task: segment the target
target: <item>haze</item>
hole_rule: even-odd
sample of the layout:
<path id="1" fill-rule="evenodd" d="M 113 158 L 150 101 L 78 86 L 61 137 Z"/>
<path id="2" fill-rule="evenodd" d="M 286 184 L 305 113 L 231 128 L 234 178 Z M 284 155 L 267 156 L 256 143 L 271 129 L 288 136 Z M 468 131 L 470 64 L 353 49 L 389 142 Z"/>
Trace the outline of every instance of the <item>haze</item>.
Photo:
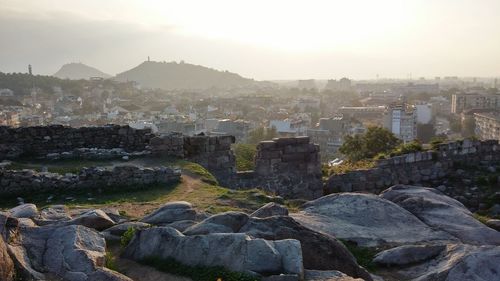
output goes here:
<path id="1" fill-rule="evenodd" d="M 147 59 L 162 61 L 180 60 L 238 73 L 243 76 L 263 80 L 311 78 L 321 79 L 347 77 L 358 79 L 381 77 L 407 78 L 410 73 L 413 77 L 454 75 L 459 76 L 500 76 L 500 16 L 500 1 L 493 0 L 433 1 L 429 0 L 290 1 L 126 1 L 50 1 L 46 0 L 28 1 L 21 0 L 11 1 L 0 0 L 0 72 L 26 72 L 28 64 L 33 64 L 35 74 L 54 74 L 63 63 L 82 62 L 111 74 L 122 72 Z"/>

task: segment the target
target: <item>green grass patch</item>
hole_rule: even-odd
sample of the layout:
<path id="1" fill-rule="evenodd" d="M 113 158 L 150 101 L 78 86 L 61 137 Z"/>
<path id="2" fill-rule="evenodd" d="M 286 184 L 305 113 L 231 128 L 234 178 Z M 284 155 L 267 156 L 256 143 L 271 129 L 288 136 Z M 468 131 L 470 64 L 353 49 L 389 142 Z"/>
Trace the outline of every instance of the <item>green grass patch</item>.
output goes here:
<path id="1" fill-rule="evenodd" d="M 374 272 L 378 269 L 377 266 L 373 263 L 373 259 L 378 252 L 378 250 L 374 248 L 365 247 L 361 247 L 359 246 L 355 243 L 350 241 L 340 240 L 353 255 L 356 259 L 359 265 L 362 266 L 366 269 L 371 272 Z"/>
<path id="2" fill-rule="evenodd" d="M 218 182 L 216 178 L 206 169 L 200 165 L 196 163 L 190 162 L 183 162 L 179 161 L 179 165 L 180 164 L 183 171 L 199 176 L 201 180 L 207 183 L 214 185 L 218 185 Z"/>
<path id="3" fill-rule="evenodd" d="M 474 213 L 473 216 L 475 219 L 486 225 L 486 222 L 491 219 L 493 219 L 485 215 L 477 214 L 479 213 Z"/>
<path id="4" fill-rule="evenodd" d="M 236 167 L 238 171 L 241 171 L 254 170 L 255 166 L 254 162 L 254 158 L 256 153 L 256 145 L 254 144 L 236 144 L 234 145 L 233 146 L 233 150 L 235 155 L 236 161 Z"/>
<path id="5" fill-rule="evenodd" d="M 176 275 L 188 277 L 195 281 L 215 281 L 219 280 L 226 281 L 257 281 L 261 279 L 244 273 L 231 271 L 221 266 L 214 267 L 202 266 L 187 266 L 173 259 L 163 259 L 155 257 L 150 257 L 141 261 L 141 263 L 156 268 L 157 270 Z"/>
<path id="6" fill-rule="evenodd" d="M 106 252 L 105 257 L 105 267 L 114 271 L 118 271 L 118 268 L 116 262 L 116 257 L 110 252 Z"/>
<path id="7" fill-rule="evenodd" d="M 125 248 L 130 242 L 134 236 L 137 230 L 137 229 L 133 227 L 129 227 L 123 234 L 121 237 L 120 242 L 122 248 Z"/>

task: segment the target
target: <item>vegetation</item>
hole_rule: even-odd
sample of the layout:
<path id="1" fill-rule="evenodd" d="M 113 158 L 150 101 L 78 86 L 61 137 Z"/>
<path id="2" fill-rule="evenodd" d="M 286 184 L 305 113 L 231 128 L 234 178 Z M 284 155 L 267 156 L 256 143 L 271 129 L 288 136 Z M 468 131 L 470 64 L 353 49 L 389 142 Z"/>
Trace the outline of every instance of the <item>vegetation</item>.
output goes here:
<path id="1" fill-rule="evenodd" d="M 256 152 L 256 145 L 252 144 L 237 144 L 233 146 L 234 150 L 234 151 L 236 159 L 236 166 L 238 171 L 243 171 L 252 170 L 255 168 L 254 159 Z"/>
<path id="2" fill-rule="evenodd" d="M 118 268 L 116 264 L 116 257 L 110 252 L 106 252 L 105 259 L 105 267 L 112 270 L 117 271 L 118 271 Z"/>
<path id="3" fill-rule="evenodd" d="M 129 227 L 123 234 L 121 237 L 120 242 L 120 243 L 122 247 L 126 247 L 130 242 L 134 236 L 136 232 L 136 228 L 132 227 Z"/>
<path id="4" fill-rule="evenodd" d="M 372 126 L 368 128 L 366 134 L 351 136 L 346 136 L 343 144 L 338 150 L 347 157 L 349 161 L 355 162 L 364 159 L 370 159 L 381 153 L 387 154 L 391 152 L 400 144 L 400 140 L 392 133 L 385 128 Z"/>
<path id="5" fill-rule="evenodd" d="M 328 167 L 327 165 L 323 166 L 323 176 L 328 177 L 335 174 L 341 174 L 356 170 L 370 169 L 374 167 L 375 167 L 376 162 L 371 159 L 363 159 L 365 160 L 353 161 L 346 161 L 341 164 L 336 166 Z"/>
<path id="6" fill-rule="evenodd" d="M 156 257 L 151 257 L 143 260 L 141 263 L 151 266 L 161 271 L 176 275 L 188 277 L 194 281 L 213 281 L 217 280 L 230 281 L 258 281 L 260 278 L 244 273 L 231 271 L 219 266 L 215 267 L 201 266 L 188 266 L 181 263 L 172 258 L 167 259 L 163 259 Z"/>
<path id="7" fill-rule="evenodd" d="M 353 255 L 356 259 L 359 265 L 363 266 L 366 269 L 371 272 L 373 272 L 377 270 L 377 266 L 373 263 L 373 260 L 375 256 L 378 252 L 378 250 L 374 248 L 362 247 L 359 246 L 355 243 L 350 241 L 340 240 Z"/>
<path id="8" fill-rule="evenodd" d="M 183 164 L 181 164 L 183 170 L 198 176 L 200 176 L 201 180 L 207 183 L 214 185 L 218 185 L 218 181 L 217 180 L 210 172 L 200 165 L 196 163 L 191 162 L 187 162 Z"/>

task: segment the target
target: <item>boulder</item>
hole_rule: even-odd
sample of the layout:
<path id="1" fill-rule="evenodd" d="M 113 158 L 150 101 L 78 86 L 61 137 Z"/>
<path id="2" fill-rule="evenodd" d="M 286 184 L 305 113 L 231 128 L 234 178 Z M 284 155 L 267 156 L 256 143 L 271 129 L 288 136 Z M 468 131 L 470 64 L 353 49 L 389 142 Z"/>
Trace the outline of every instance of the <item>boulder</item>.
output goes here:
<path id="1" fill-rule="evenodd" d="M 238 232 L 241 227 L 247 222 L 249 218 L 248 215 L 242 212 L 237 212 L 231 211 L 214 215 L 188 228 L 184 232 L 184 234 L 189 235 L 196 235 L 214 233 L 233 233 Z"/>
<path id="2" fill-rule="evenodd" d="M 335 237 L 355 242 L 360 246 L 368 247 L 383 246 L 394 246 L 434 241 L 457 241 L 454 237 L 443 231 L 437 231 L 425 224 L 408 211 L 394 203 L 372 194 L 348 193 L 331 194 L 309 202 L 303 205 L 303 211 L 290 215 L 303 225 L 313 230 L 325 233 Z"/>
<path id="3" fill-rule="evenodd" d="M 7 212 L 13 217 L 18 218 L 34 218 L 38 216 L 38 211 L 36 205 L 32 204 L 22 204 L 11 209 Z"/>
<path id="4" fill-rule="evenodd" d="M 396 185 L 380 193 L 380 197 L 391 201 L 399 205 L 410 212 L 423 222 L 431 227 L 448 233 L 459 239 L 462 243 L 478 245 L 500 245 L 500 233 L 486 226 L 474 218 L 471 212 L 460 202 L 443 194 L 436 189 L 423 187 L 403 185 Z"/>
<path id="5" fill-rule="evenodd" d="M 183 232 L 188 228 L 196 224 L 196 221 L 188 220 L 181 220 L 183 221 L 178 221 L 165 225 L 174 228 L 181 232 Z"/>
<path id="6" fill-rule="evenodd" d="M 204 235 L 186 236 L 171 227 L 155 227 L 137 231 L 135 236 L 123 252 L 124 257 L 139 261 L 149 257 L 172 258 L 181 263 L 192 266 L 202 265 L 207 266 L 223 266 L 232 270 L 242 272 L 252 271 L 261 274 L 274 274 L 287 273 L 303 276 L 302 261 L 302 256 L 300 244 L 297 240 L 270 241 L 262 239 L 253 239 L 246 235 L 241 233 L 222 234 L 222 233 Z"/>
<path id="7" fill-rule="evenodd" d="M 498 231 L 500 231 L 500 219 L 490 219 L 486 221 L 486 225 L 489 227 Z"/>
<path id="8" fill-rule="evenodd" d="M 133 281 L 132 279 L 124 275 L 106 268 L 100 268 L 93 272 L 92 274 L 88 275 L 88 281 L 94 280 L 103 281 Z"/>
<path id="9" fill-rule="evenodd" d="M 289 213 L 287 208 L 279 204 L 272 202 L 266 204 L 251 214 L 250 217 L 258 217 L 263 218 L 273 216 L 288 216 Z"/>
<path id="10" fill-rule="evenodd" d="M 76 217 L 71 220 L 64 223 L 66 225 L 81 225 L 98 230 L 103 230 L 112 227 L 116 223 L 105 213 L 99 209 L 94 209 L 96 210 L 91 210 L 84 213 Z"/>
<path id="11" fill-rule="evenodd" d="M 290 217 L 286 216 L 276 216 L 265 218 L 250 218 L 248 222 L 239 231 L 256 238 L 262 238 L 268 240 L 295 239 L 301 242 L 302 249 L 303 261 L 305 269 L 324 270 L 338 270 L 346 273 L 351 276 L 363 278 L 366 280 L 371 280 L 369 273 L 357 264 L 356 260 L 343 244 L 338 241 L 332 236 L 314 231 L 303 226 Z"/>
<path id="12" fill-rule="evenodd" d="M 411 264 L 428 260 L 435 257 L 447 248 L 445 245 L 405 245 L 401 246 L 387 250 L 381 252 L 376 255 L 373 261 L 376 263 L 383 265 L 400 265 L 398 266 Z"/>
<path id="13" fill-rule="evenodd" d="M 139 229 L 143 229 L 148 227 L 151 225 L 141 222 L 126 222 L 111 227 L 101 232 L 107 240 L 117 240 L 121 239 L 121 236 L 130 228 Z"/>
<path id="14" fill-rule="evenodd" d="M 0 235 L 0 280 L 11 281 L 15 280 L 14 279 L 14 265 L 12 260 L 8 253 L 7 248 L 7 246 L 4 240 L 3 235 Z"/>
<path id="15" fill-rule="evenodd" d="M 159 224 L 167 224 L 178 221 L 185 220 L 195 220 L 196 214 L 195 209 L 194 211 L 190 203 L 183 201 L 176 201 L 174 202 L 170 202 L 143 218 L 141 221 L 150 224 L 158 225 Z"/>
<path id="16" fill-rule="evenodd" d="M 305 281 L 363 281 L 363 279 L 357 278 L 353 278 L 341 272 L 337 271 L 326 271 L 310 270 L 306 270 L 305 273 Z"/>
<path id="17" fill-rule="evenodd" d="M 486 245 L 488 246 L 480 246 L 461 244 L 448 244 L 446 249 L 433 259 L 428 260 L 424 262 L 409 265 L 405 267 L 396 267 L 388 269 L 393 277 L 397 280 L 432 281 L 459 281 L 482 280 L 500 280 L 500 273 L 498 265 L 500 264 L 500 246 Z"/>

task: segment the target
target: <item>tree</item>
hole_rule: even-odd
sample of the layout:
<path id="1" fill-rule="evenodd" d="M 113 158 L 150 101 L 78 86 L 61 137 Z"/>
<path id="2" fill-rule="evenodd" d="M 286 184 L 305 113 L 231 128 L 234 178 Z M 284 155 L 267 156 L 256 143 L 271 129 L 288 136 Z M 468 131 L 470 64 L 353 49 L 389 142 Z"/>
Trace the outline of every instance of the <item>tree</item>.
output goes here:
<path id="1" fill-rule="evenodd" d="M 357 161 L 364 159 L 372 158 L 381 153 L 389 153 L 395 149 L 401 142 L 396 136 L 385 128 L 372 126 L 368 128 L 366 133 L 362 135 L 350 136 L 346 136 L 343 145 L 339 149 L 339 151 L 352 161 Z"/>

